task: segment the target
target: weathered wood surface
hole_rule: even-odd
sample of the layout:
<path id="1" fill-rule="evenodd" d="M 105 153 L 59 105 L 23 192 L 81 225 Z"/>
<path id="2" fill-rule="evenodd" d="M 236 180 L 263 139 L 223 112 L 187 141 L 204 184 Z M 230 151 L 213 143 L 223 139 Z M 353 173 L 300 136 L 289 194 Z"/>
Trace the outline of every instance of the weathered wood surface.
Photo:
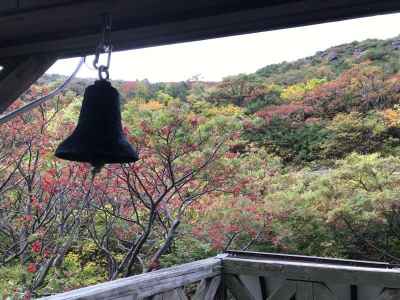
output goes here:
<path id="1" fill-rule="evenodd" d="M 236 275 L 224 274 L 223 276 L 226 286 L 236 298 L 238 300 L 255 300 L 253 296 L 247 288 Z"/>
<path id="2" fill-rule="evenodd" d="M 277 300 L 290 299 L 295 295 L 297 286 L 295 281 L 285 281 L 283 285 L 279 287 L 276 291 L 273 292 L 271 296 L 266 299 L 268 300 Z"/>
<path id="3" fill-rule="evenodd" d="M 221 284 L 222 280 L 221 276 L 216 276 L 212 280 L 211 279 L 209 284 L 203 299 L 214 299 L 216 296 L 219 288 Z"/>
<path id="4" fill-rule="evenodd" d="M 197 287 L 195 294 L 193 296 L 193 300 L 199 300 L 204 299 L 207 292 L 208 284 L 206 279 L 203 279 Z"/>
<path id="5" fill-rule="evenodd" d="M 223 277 L 232 276 L 239 276 L 247 279 L 241 281 L 252 294 L 255 300 L 362 300 L 389 300 L 400 299 L 400 270 L 394 266 L 386 263 L 361 261 L 344 260 L 325 258 L 270 254 L 266 253 L 237 252 L 233 251 L 230 256 L 223 259 Z M 252 292 L 255 290 L 262 290 L 261 294 Z M 248 299 L 246 297 L 240 296 L 240 299 Z M 235 286 L 239 286 L 239 282 Z"/>
<path id="6" fill-rule="evenodd" d="M 398 289 L 384 289 L 378 300 L 399 300 L 400 298 L 400 290 Z"/>
<path id="7" fill-rule="evenodd" d="M 96 300 L 106 299 L 133 300 L 138 300 L 157 295 L 155 299 L 175 299 L 181 298 L 171 298 L 183 294 L 178 290 L 183 286 L 197 282 L 208 278 L 212 278 L 221 274 L 221 258 L 211 258 L 195 262 L 153 272 L 101 284 L 73 291 L 40 299 L 53 300 Z"/>
<path id="8" fill-rule="evenodd" d="M 14 10 L 18 8 L 18 0 L 1 0 L 0 3 L 0 12 L 5 11 Z"/>
<path id="9" fill-rule="evenodd" d="M 0 3 L 0 13 L 3 12 L 21 10 L 43 7 L 48 6 L 53 6 L 61 4 L 65 4 L 73 2 L 75 0 L 1 0 Z"/>
<path id="10" fill-rule="evenodd" d="M 177 289 L 156 295 L 151 298 L 153 300 L 188 300 L 187 296 L 186 295 L 182 289 Z"/>
<path id="11" fill-rule="evenodd" d="M 74 0 L 16 0 L 18 3 L 20 9 L 27 9 L 32 8 L 43 7 L 51 5 L 54 6 L 54 5 L 67 4 L 73 2 L 74 2 Z M 77 1 L 75 0 L 75 1 L 76 3 Z"/>
<path id="12" fill-rule="evenodd" d="M 339 298 L 324 284 L 317 283 L 313 283 L 313 294 L 314 300 L 345 300 Z"/>
<path id="13" fill-rule="evenodd" d="M 326 263 L 316 263 L 300 261 L 294 261 L 294 257 L 288 257 L 288 260 L 266 259 L 251 257 L 251 253 L 243 257 L 222 255 L 217 257 L 141 275 L 102 284 L 46 298 L 47 300 L 98 299 L 135 300 L 218 300 L 226 300 L 226 290 L 238 300 L 385 300 L 400 300 L 400 270 L 388 268 L 393 266 L 383 263 L 347 261 L 314 258 L 310 257 L 302 259 L 317 259 Z M 194 294 L 187 295 L 186 291 L 193 290 L 193 284 L 197 284 L 197 288 Z M 346 265 L 351 263 L 359 264 L 363 267 Z M 325 262 L 334 260 L 337 264 Z M 184 288 L 191 284 L 190 290 Z M 376 267 L 366 267 L 367 264 Z"/>
<path id="14" fill-rule="evenodd" d="M 268 277 L 279 277 L 285 279 L 304 281 L 323 282 L 327 282 L 335 284 L 382 286 L 389 288 L 400 288 L 400 270 L 396 269 L 370 268 L 311 263 L 288 261 L 252 259 L 227 257 L 223 261 L 223 272 L 228 274 L 261 276 Z"/>
<path id="15" fill-rule="evenodd" d="M 55 52 L 66 57 L 76 55 L 93 53 L 98 40 L 98 34 L 102 14 L 106 12 L 113 14 L 114 31 L 113 38 L 115 50 L 122 50 L 210 38 L 318 23 L 336 20 L 400 11 L 400 0 L 296 0 L 267 1 L 257 0 L 242 1 L 238 0 L 206 0 L 190 1 L 172 0 L 168 1 L 156 0 L 144 0 L 138 1 L 120 0 L 0 0 L 0 58 L 20 55 L 49 52 Z"/>
<path id="16" fill-rule="evenodd" d="M 262 283 L 266 283 L 265 282 L 264 278 L 260 277 L 259 277 L 257 281 L 257 278 L 253 276 L 240 275 L 239 277 L 240 281 L 244 284 L 252 295 L 254 299 L 267 299 L 266 295 L 265 286 L 263 289 L 262 284 Z"/>
<path id="17" fill-rule="evenodd" d="M 5 65 L 5 69 L 1 71 L 0 76 L 0 113 L 4 112 L 7 108 L 10 105 L 24 92 L 56 61 L 56 57 L 52 55 L 41 55 L 41 56 L 21 58 L 19 61 L 9 65 Z"/>

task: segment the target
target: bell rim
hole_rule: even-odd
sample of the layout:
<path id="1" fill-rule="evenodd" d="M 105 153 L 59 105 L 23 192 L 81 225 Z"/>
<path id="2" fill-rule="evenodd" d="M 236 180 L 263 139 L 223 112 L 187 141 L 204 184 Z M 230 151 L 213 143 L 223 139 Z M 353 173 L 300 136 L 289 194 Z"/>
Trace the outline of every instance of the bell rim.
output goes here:
<path id="1" fill-rule="evenodd" d="M 55 156 L 60 159 L 65 160 L 85 163 L 96 164 L 100 163 L 107 164 L 116 164 L 131 163 L 135 162 L 139 160 L 139 156 L 135 153 L 137 155 L 125 156 L 109 156 L 102 154 L 98 154 L 82 155 L 82 153 L 74 153 L 68 152 L 56 151 Z"/>

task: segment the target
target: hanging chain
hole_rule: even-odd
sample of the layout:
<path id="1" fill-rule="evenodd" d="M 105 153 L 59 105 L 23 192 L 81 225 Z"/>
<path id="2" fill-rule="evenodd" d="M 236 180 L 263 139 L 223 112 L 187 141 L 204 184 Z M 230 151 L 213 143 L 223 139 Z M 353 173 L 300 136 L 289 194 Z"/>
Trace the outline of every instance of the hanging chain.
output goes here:
<path id="1" fill-rule="evenodd" d="M 98 73 L 100 80 L 109 80 L 109 70 L 111 62 L 112 46 L 111 40 L 112 20 L 111 16 L 108 14 L 103 15 L 103 28 L 100 42 L 96 49 L 95 60 L 94 58 L 93 64 L 94 68 L 99 71 Z M 99 65 L 100 55 L 103 53 L 107 54 L 107 65 Z"/>

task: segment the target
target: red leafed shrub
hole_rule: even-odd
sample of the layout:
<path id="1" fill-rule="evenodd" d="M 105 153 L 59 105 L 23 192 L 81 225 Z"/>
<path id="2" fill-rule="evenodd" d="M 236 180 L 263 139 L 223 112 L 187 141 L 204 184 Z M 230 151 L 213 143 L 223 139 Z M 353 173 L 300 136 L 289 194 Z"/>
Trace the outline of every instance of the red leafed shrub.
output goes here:
<path id="1" fill-rule="evenodd" d="M 315 115 L 323 117 L 333 117 L 339 113 L 347 113 L 353 111 L 365 112 L 372 109 L 381 109 L 391 106 L 399 101 L 398 93 L 400 89 L 398 81 L 398 74 L 388 78 L 384 73 L 382 68 L 373 66 L 368 63 L 359 64 L 344 72 L 335 80 L 323 84 L 314 89 L 307 94 L 304 101 L 305 104 L 312 107 Z"/>
<path id="2" fill-rule="evenodd" d="M 275 118 L 284 119 L 292 117 L 299 117 L 305 119 L 312 111 L 312 107 L 306 105 L 300 104 L 284 104 L 286 105 L 274 106 L 269 106 L 262 110 L 256 113 L 256 116 L 260 117 L 269 122 Z"/>
<path id="3" fill-rule="evenodd" d="M 32 245 L 32 251 L 35 253 L 40 253 L 41 249 L 42 246 L 40 241 L 35 241 Z"/>
<path id="4" fill-rule="evenodd" d="M 27 266 L 27 271 L 30 273 L 36 273 L 37 271 L 37 267 L 35 263 L 29 263 L 28 268 Z"/>

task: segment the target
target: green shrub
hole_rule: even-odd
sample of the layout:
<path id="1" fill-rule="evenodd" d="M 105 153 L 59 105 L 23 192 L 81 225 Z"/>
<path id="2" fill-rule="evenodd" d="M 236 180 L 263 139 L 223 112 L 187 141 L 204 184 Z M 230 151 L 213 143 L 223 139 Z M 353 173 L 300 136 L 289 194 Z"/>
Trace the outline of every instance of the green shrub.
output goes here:
<path id="1" fill-rule="evenodd" d="M 274 118 L 268 125 L 264 125 L 256 134 L 252 134 L 249 138 L 258 142 L 258 144 L 266 146 L 269 151 L 280 157 L 286 162 L 297 163 L 301 164 L 305 162 L 310 162 L 321 158 L 321 147 L 328 137 L 328 132 L 321 123 L 301 124 L 303 125 L 295 124 L 291 119 L 282 119 Z"/>
<path id="2" fill-rule="evenodd" d="M 383 120 L 377 114 L 371 113 L 364 115 L 360 113 L 353 112 L 349 114 L 339 114 L 333 119 L 327 127 L 330 136 L 324 142 L 322 146 L 322 152 L 324 157 L 329 159 L 342 158 L 353 152 L 364 154 L 379 152 L 388 153 L 398 143 L 398 139 L 393 138 L 388 135 L 386 127 Z"/>

